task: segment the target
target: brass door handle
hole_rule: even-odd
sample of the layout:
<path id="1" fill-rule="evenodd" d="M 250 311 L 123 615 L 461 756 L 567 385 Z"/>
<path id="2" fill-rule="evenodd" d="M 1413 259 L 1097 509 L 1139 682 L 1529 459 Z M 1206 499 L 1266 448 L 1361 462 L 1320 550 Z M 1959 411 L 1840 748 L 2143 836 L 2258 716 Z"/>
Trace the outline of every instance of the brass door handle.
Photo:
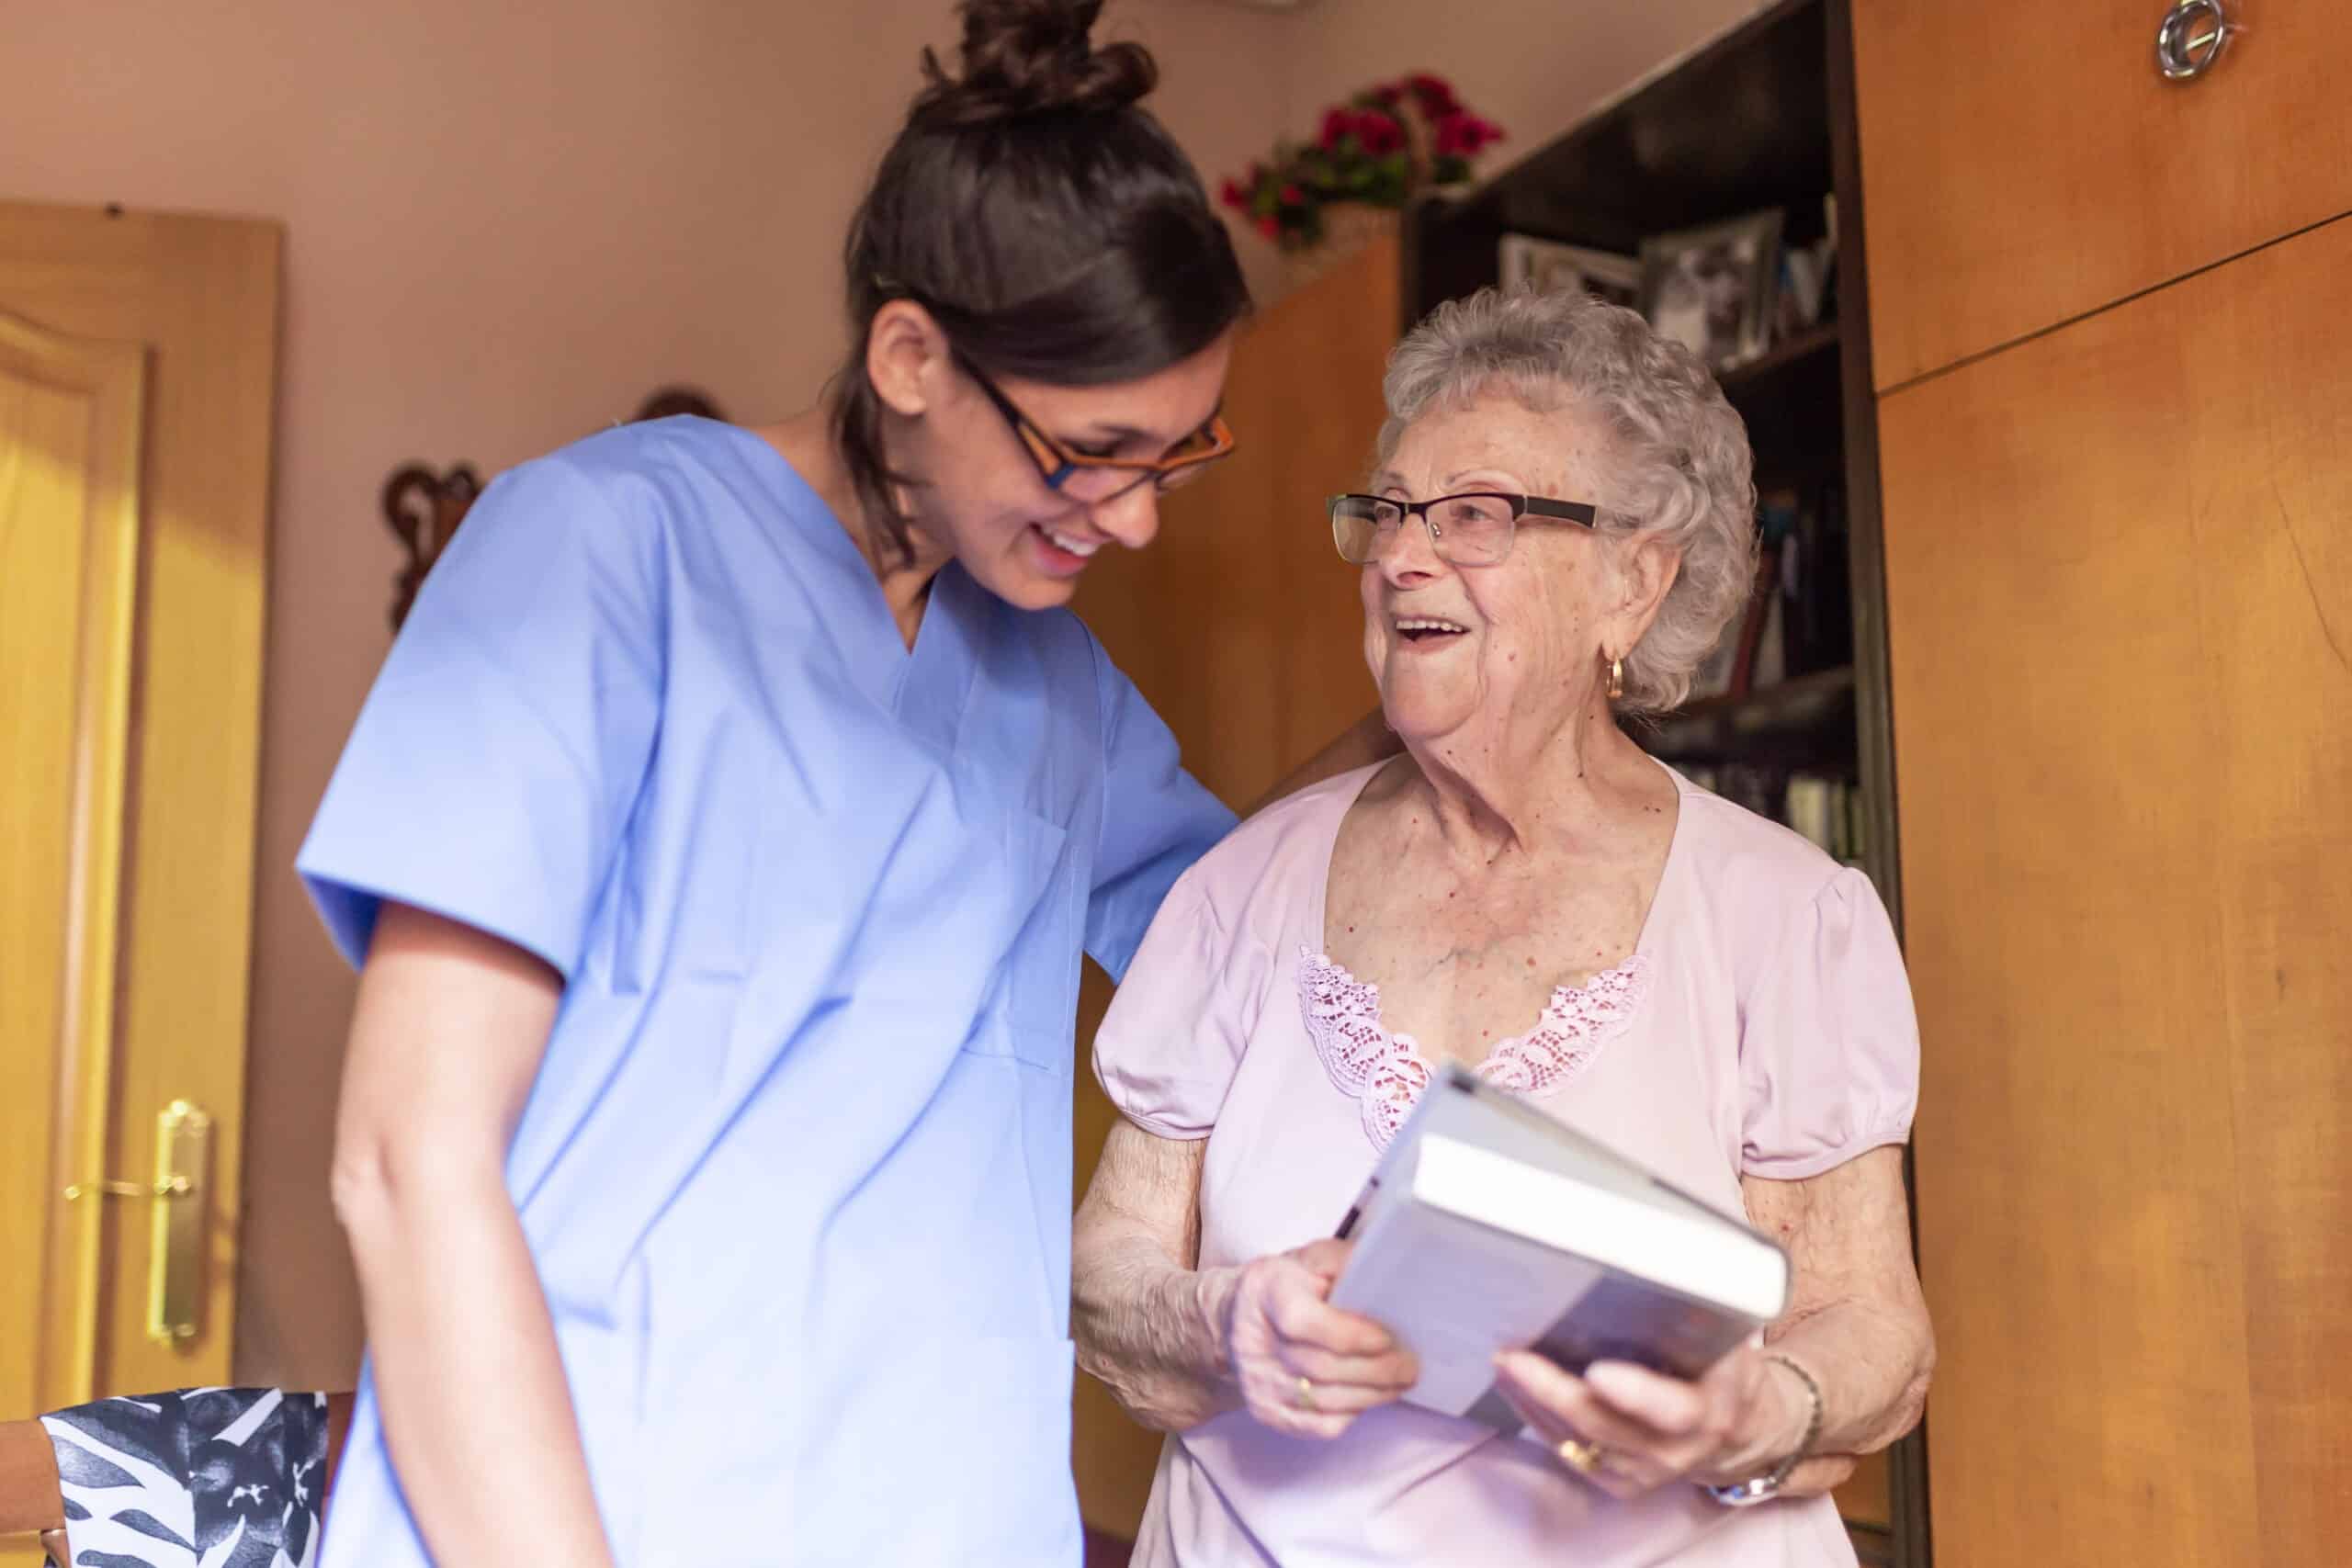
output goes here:
<path id="1" fill-rule="evenodd" d="M 115 1179 L 105 1180 L 70 1185 L 63 1190 L 63 1197 L 70 1201 L 90 1195 L 107 1197 L 165 1199 L 186 1195 L 195 1190 L 186 1179 L 150 1184 L 142 1184 Z"/>
<path id="2" fill-rule="evenodd" d="M 210 1119 L 202 1110 L 184 1100 L 175 1100 L 157 1116 L 155 1177 L 149 1184 L 112 1179 L 69 1184 L 62 1195 L 70 1202 L 86 1196 L 153 1200 L 150 1237 L 148 1335 L 159 1342 L 172 1345 L 195 1338 L 200 1328 L 203 1249 L 207 1205 L 203 1202 L 209 1166 Z"/>

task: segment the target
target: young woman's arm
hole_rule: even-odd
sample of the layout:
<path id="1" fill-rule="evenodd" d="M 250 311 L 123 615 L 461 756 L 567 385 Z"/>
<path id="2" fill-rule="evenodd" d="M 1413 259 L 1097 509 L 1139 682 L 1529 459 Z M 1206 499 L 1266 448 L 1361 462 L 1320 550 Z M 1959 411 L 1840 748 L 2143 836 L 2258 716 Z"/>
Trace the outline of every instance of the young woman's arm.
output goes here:
<path id="1" fill-rule="evenodd" d="M 341 1089 L 332 1192 L 356 1263 L 387 1445 L 414 1518 L 435 1562 L 450 1565 L 544 1562 L 599 1568 L 611 1563 L 544 1294 L 503 1176 L 509 1141 L 539 1064 L 560 995 L 560 979 L 544 962 L 478 930 L 391 902 L 379 915 L 362 976 Z"/>

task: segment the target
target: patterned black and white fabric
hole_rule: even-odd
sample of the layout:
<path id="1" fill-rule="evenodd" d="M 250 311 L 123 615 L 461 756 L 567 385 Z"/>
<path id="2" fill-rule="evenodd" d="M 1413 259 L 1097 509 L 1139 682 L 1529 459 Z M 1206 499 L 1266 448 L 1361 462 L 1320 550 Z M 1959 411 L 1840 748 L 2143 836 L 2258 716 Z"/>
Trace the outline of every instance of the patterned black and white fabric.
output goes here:
<path id="1" fill-rule="evenodd" d="M 158 1395 L 110 1399 L 57 1412 L 40 1418 L 52 1441 L 62 1483 L 72 1568 L 312 1568 L 316 1556 L 328 1432 L 325 1397 L 271 1389 L 201 1388 Z"/>

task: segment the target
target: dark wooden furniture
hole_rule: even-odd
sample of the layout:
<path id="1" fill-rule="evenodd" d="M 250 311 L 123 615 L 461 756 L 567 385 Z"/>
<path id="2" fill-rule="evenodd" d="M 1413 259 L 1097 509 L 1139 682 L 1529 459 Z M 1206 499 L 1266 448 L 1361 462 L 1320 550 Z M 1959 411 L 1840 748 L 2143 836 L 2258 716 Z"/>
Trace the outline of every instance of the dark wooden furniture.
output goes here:
<path id="1" fill-rule="evenodd" d="M 384 520 L 400 543 L 404 558 L 395 577 L 390 620 L 397 634 L 424 579 L 484 486 L 473 466 L 460 462 L 443 471 L 423 462 L 411 462 L 394 470 L 385 481 L 379 502 Z M 663 386 L 647 397 L 633 415 L 630 423 L 687 414 L 723 422 L 725 415 L 707 395 L 691 386 Z"/>
<path id="2" fill-rule="evenodd" d="M 1879 503 L 1878 438 L 1868 317 L 1849 0 L 1787 0 L 1743 22 L 1461 200 L 1426 203 L 1408 214 L 1402 259 L 1405 326 L 1442 302 L 1498 281 L 1500 240 L 1514 232 L 1632 255 L 1644 239 L 1768 209 L 1784 209 L 1787 243 L 1803 246 L 1825 233 L 1824 196 L 1835 195 L 1835 316 L 1718 378 L 1748 426 L 1760 489 L 1783 481 L 1832 482 L 1842 496 L 1852 644 L 1849 657 L 1781 684 L 1694 703 L 1645 732 L 1645 745 L 1679 764 L 1730 763 L 1803 768 L 1849 778 L 1860 790 L 1865 847 L 1860 858 L 1901 930 L 1902 912 Z M 1922 1568 L 1929 1562 L 1924 1433 L 1915 1433 L 1839 1494 L 1839 1502 L 1864 1562 Z"/>

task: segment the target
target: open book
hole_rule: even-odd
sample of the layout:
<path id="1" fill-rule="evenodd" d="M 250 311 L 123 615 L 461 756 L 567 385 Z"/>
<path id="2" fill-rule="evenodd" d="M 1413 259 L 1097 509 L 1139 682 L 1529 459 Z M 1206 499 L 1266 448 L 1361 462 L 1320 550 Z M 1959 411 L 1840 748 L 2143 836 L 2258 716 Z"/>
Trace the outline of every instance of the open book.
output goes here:
<path id="1" fill-rule="evenodd" d="M 1789 1260 L 1770 1238 L 1452 1063 L 1440 1070 L 1337 1232 L 1356 1245 L 1329 1301 L 1384 1324 L 1419 1357 L 1420 1375 L 1408 1402 L 1515 1433 L 1523 1424 L 1495 1388 L 1494 1353 L 1531 1347 L 1573 1371 L 1597 1359 L 1626 1360 L 1692 1380 L 1786 1306 Z"/>

